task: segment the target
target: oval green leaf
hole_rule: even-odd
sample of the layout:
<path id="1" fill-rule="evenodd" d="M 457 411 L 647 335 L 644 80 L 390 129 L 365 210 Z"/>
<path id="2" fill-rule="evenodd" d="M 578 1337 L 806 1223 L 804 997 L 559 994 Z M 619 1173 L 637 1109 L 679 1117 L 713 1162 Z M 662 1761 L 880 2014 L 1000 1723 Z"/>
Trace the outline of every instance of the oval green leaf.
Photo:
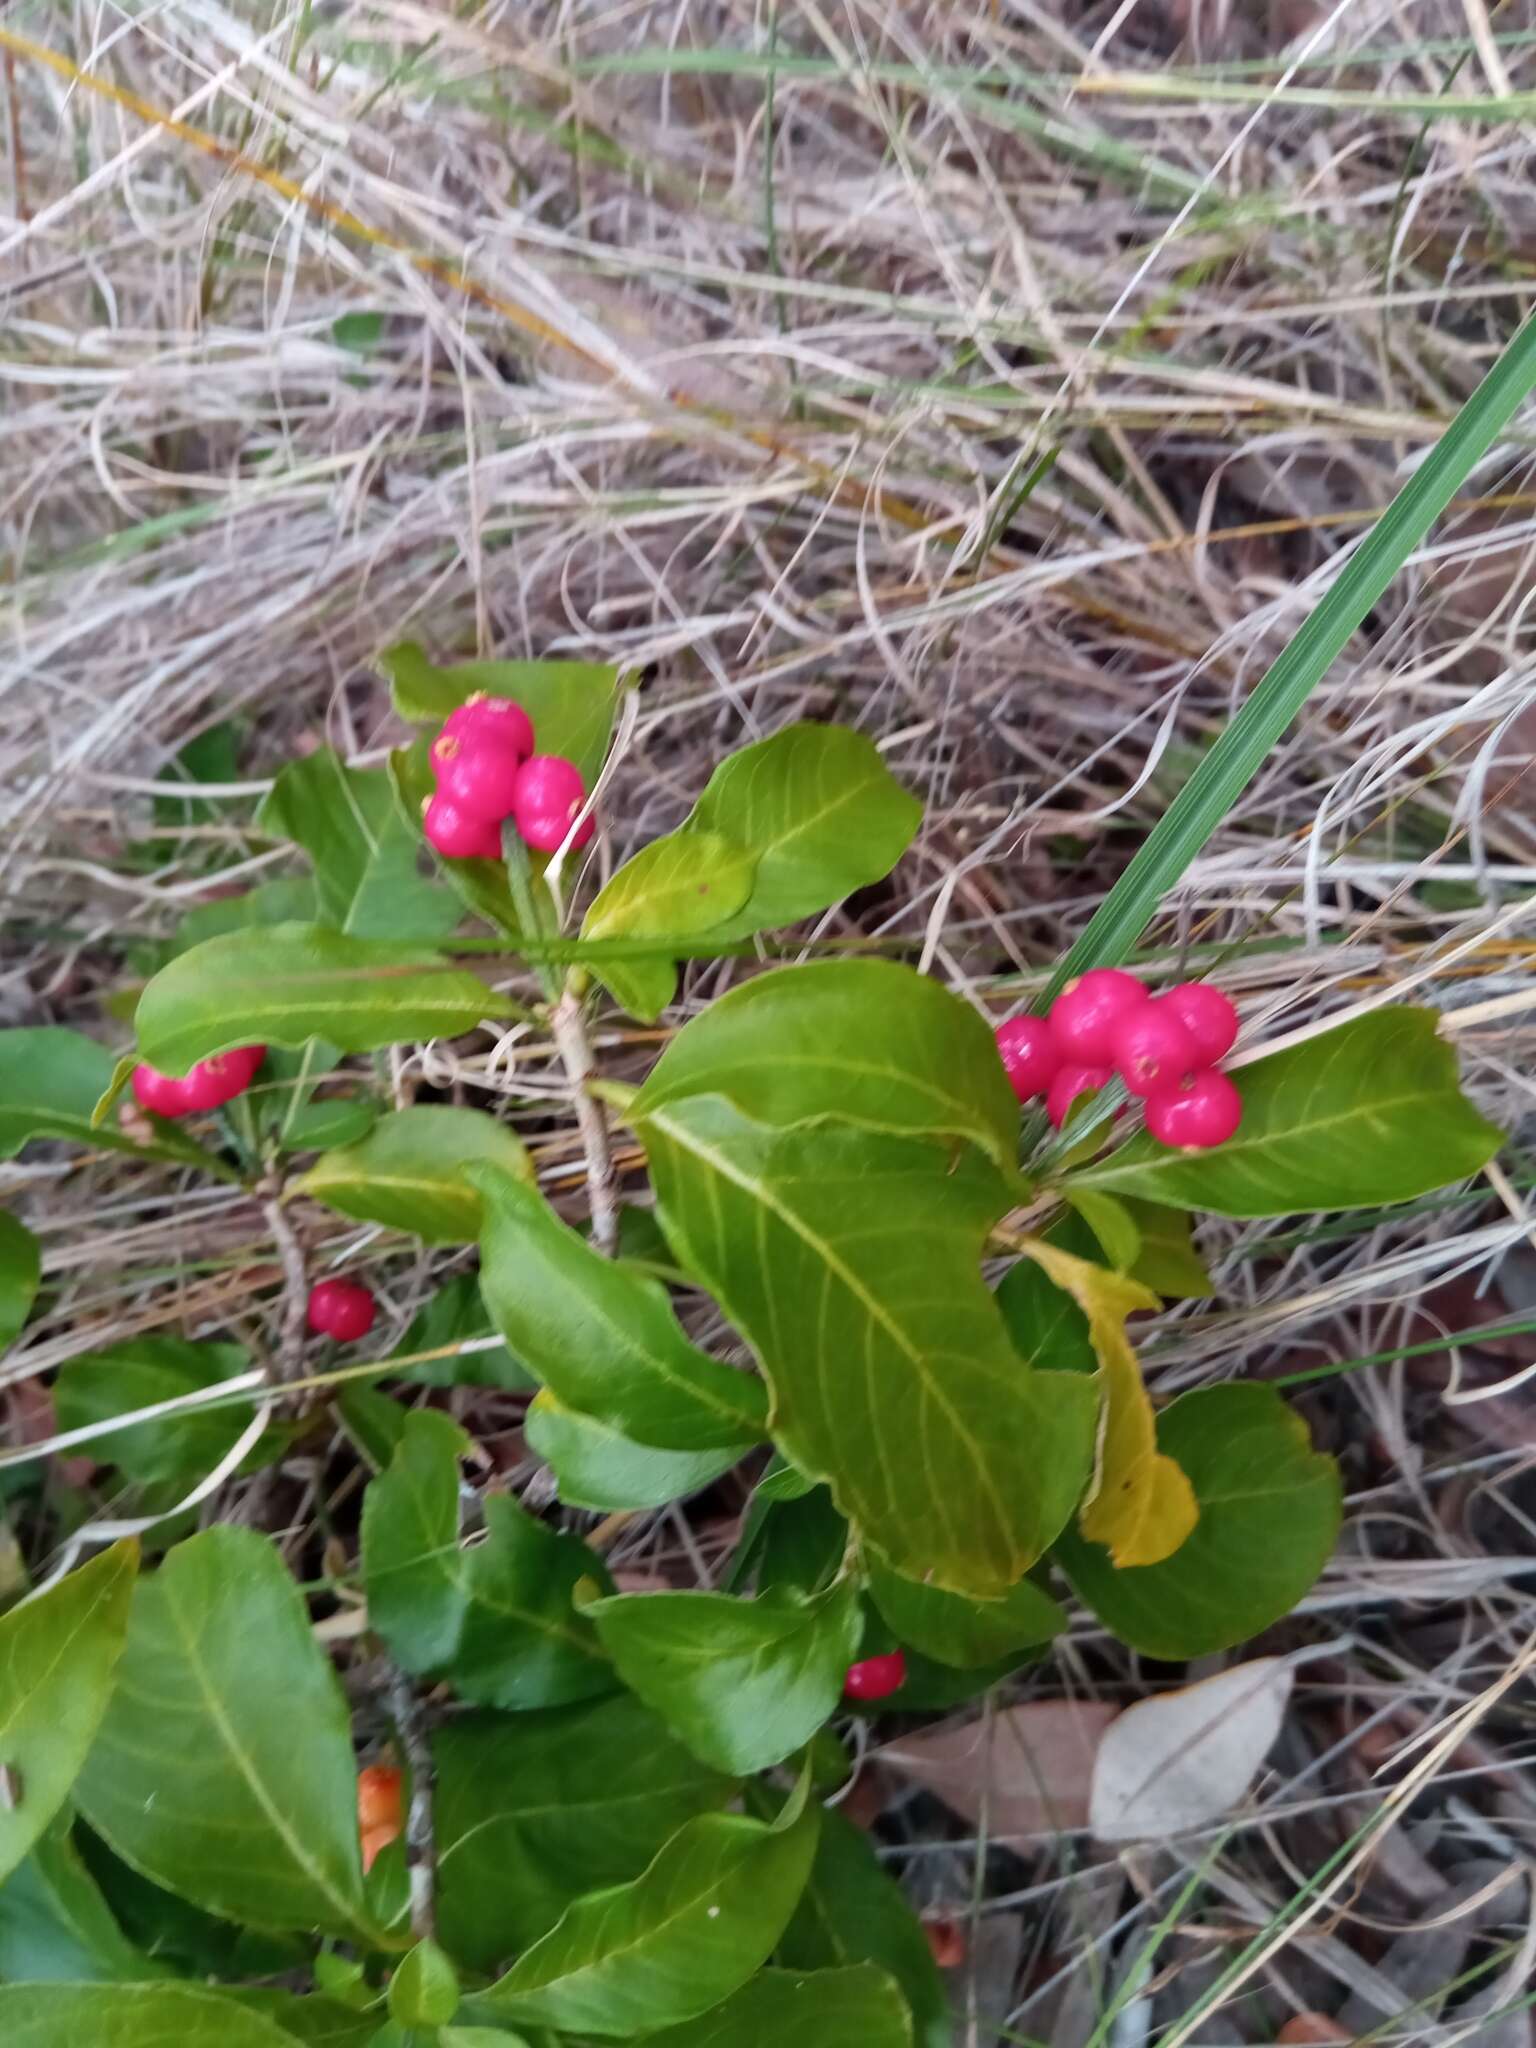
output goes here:
<path id="1" fill-rule="evenodd" d="M 741 909 L 752 889 L 754 863 L 750 855 L 717 833 L 691 832 L 653 841 L 614 874 L 590 907 L 581 931 L 589 939 L 639 938 L 688 939 L 706 933 Z M 675 962 L 663 949 L 654 960 L 601 964 L 593 970 L 623 1007 L 644 1021 L 655 1021 L 671 998 L 676 984 Z"/>
<path id="2" fill-rule="evenodd" d="M 107 1985 L 33 1984 L 0 1986 L 0 2037 L 8 2048 L 86 2048 L 86 2043 L 117 2048 L 202 2048 L 294 2048 L 295 2037 L 271 2021 L 214 1991 L 172 1983 Z"/>
<path id="3" fill-rule="evenodd" d="M 778 1969 L 764 1970 L 721 2006 L 695 2020 L 648 2037 L 645 2048 L 783 2048 L 792 2041 L 796 2048 L 911 2048 L 912 2022 L 907 2002 L 893 1978 L 870 1964 L 804 1973 Z"/>
<path id="4" fill-rule="evenodd" d="M 54 1395 L 58 1427 L 67 1431 L 103 1422 L 208 1388 L 250 1369 L 250 1355 L 238 1344 L 145 1335 L 66 1361 L 55 1383 Z M 137 1485 L 151 1486 L 213 1471 L 251 1421 L 253 1400 L 248 1394 L 216 1409 L 190 1410 L 135 1423 L 91 1441 L 90 1454 L 103 1463 L 115 1464 Z"/>
<path id="5" fill-rule="evenodd" d="M 590 787 L 606 755 L 617 699 L 621 671 L 609 665 L 574 661 L 477 661 L 435 667 L 415 642 L 405 642 L 388 649 L 378 663 L 391 682 L 395 708 L 405 720 L 437 724 L 475 693 L 511 699 L 521 704 L 533 723 L 538 751 L 562 755 L 574 762 Z"/>
<path id="6" fill-rule="evenodd" d="M 429 1938 L 419 1941 L 401 1961 L 390 1977 L 387 2006 L 393 2019 L 404 2028 L 431 2028 L 447 2024 L 454 2016 L 461 2000 L 458 1979 L 451 1961 L 436 1941 Z"/>
<path id="7" fill-rule="evenodd" d="M 33 1306 L 41 1278 L 41 1258 L 39 1245 L 33 1234 L 10 1212 L 0 1208 L 0 1350 L 6 1348 L 21 1331 Z"/>
<path id="8" fill-rule="evenodd" d="M 500 1121 L 481 1110 L 442 1105 L 418 1105 L 384 1115 L 359 1142 L 329 1152 L 294 1184 L 297 1190 L 353 1218 L 381 1223 L 435 1244 L 472 1242 L 481 1232 L 482 1198 L 466 1172 L 470 1167 L 488 1164 L 521 1180 L 532 1181 L 532 1168 L 520 1139 Z"/>
<path id="9" fill-rule="evenodd" d="M 1050 1640 L 1066 1626 L 1066 1615 L 1055 1600 L 1026 1578 L 997 1601 L 977 1601 L 943 1591 L 872 1565 L 869 1574 L 871 1596 L 881 1615 L 900 1642 L 945 1665 L 963 1669 L 987 1667 Z"/>
<path id="10" fill-rule="evenodd" d="M 66 1807 L 44 1831 L 29 1854 L 0 1884 L 0 1983 L 141 1981 L 170 1974 L 166 1966 L 144 1956 L 124 1935 L 70 1838 L 72 1816 Z"/>
<path id="11" fill-rule="evenodd" d="M 525 1438 L 529 1448 L 553 1470 L 562 1503 L 598 1512 L 628 1511 L 664 1506 L 698 1492 L 736 1465 L 749 1446 L 702 1452 L 675 1452 L 640 1444 L 603 1422 L 565 1406 L 546 1388 L 535 1397 L 525 1416 Z"/>

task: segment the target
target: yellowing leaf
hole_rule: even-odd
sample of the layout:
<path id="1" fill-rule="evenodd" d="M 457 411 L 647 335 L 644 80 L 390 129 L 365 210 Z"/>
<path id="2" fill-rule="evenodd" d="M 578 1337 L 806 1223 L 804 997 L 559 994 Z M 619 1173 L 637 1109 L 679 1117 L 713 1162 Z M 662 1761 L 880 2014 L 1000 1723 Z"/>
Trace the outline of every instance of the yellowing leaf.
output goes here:
<path id="1" fill-rule="evenodd" d="M 1024 1248 L 1052 1282 L 1070 1296 L 1086 1316 L 1099 1367 L 1102 1398 L 1095 1476 L 1078 1519 L 1083 1536 L 1107 1546 L 1117 1567 L 1152 1565 L 1173 1554 L 1192 1532 L 1199 1513 L 1191 1485 L 1180 1467 L 1156 1448 L 1154 1412 L 1125 1325 L 1131 1311 L 1158 1307 L 1157 1297 L 1136 1282 L 1036 1240 Z"/>

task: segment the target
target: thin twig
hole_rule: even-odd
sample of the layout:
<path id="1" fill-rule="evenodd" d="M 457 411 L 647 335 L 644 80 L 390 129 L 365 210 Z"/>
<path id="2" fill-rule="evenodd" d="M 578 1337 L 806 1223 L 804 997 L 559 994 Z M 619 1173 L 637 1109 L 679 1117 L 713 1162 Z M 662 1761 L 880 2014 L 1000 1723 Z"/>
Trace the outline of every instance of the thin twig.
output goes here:
<path id="1" fill-rule="evenodd" d="M 580 997 L 569 983 L 550 1013 L 551 1032 L 572 1087 L 574 1107 L 585 1157 L 593 1246 L 609 1258 L 617 1253 L 619 1224 L 617 1181 L 605 1111 L 587 1087 L 596 1067 L 583 1016 Z"/>
<path id="2" fill-rule="evenodd" d="M 397 1670 L 391 1672 L 387 1690 L 388 1706 L 408 1770 L 411 1789 L 404 1834 L 412 1933 L 418 1941 L 435 1936 L 435 1892 L 436 1858 L 433 1799 L 434 1791 L 433 1769 L 423 1710 L 409 1678 Z"/>
<path id="3" fill-rule="evenodd" d="M 302 1247 L 282 1205 L 278 1183 L 270 1179 L 261 1185 L 263 1215 L 273 1236 L 284 1277 L 284 1289 L 278 1346 L 275 1360 L 278 1378 L 285 1383 L 299 1378 L 304 1362 L 308 1284 Z"/>

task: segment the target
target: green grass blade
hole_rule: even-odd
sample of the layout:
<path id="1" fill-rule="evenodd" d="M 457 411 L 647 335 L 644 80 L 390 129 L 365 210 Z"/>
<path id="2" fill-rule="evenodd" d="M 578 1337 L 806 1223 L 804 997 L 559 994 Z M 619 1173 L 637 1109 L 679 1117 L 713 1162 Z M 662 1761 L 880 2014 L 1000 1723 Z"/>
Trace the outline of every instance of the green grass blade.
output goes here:
<path id="1" fill-rule="evenodd" d="M 1039 1002 L 1043 1007 L 1068 978 L 1090 966 L 1122 961 L 1154 916 L 1165 894 L 1174 886 L 1240 796 L 1260 765 L 1405 562 L 1536 384 L 1536 319 L 1519 331 L 1278 658 L 1156 824 L 1056 972 Z"/>

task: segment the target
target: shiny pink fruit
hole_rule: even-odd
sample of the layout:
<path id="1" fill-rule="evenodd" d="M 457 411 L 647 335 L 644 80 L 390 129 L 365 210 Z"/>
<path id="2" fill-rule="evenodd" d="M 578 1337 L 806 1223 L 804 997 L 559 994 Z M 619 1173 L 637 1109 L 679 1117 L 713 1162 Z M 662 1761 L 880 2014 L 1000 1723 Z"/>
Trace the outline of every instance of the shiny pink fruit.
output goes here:
<path id="1" fill-rule="evenodd" d="M 1238 1035 L 1239 1021 L 1235 1007 L 1224 994 L 1204 983 L 1188 982 L 1171 988 L 1160 1000 L 1172 1008 L 1189 1034 L 1201 1065 L 1213 1064 L 1230 1051 Z"/>
<path id="2" fill-rule="evenodd" d="M 1180 1085 L 1149 1095 L 1145 1107 L 1146 1127 L 1153 1137 L 1166 1146 L 1188 1150 L 1210 1149 L 1226 1142 L 1239 1129 L 1242 1113 L 1241 1096 L 1230 1078 L 1214 1068 L 1198 1071 Z"/>
<path id="3" fill-rule="evenodd" d="M 424 835 L 437 852 L 449 858 L 491 858 L 487 850 L 492 838 L 496 839 L 499 852 L 499 837 L 495 826 L 464 811 L 440 793 L 427 802 L 423 818 Z"/>
<path id="4" fill-rule="evenodd" d="M 1091 969 L 1067 987 L 1050 1008 L 1050 1025 L 1063 1057 L 1095 1065 L 1109 1064 L 1114 1058 L 1113 1039 L 1117 1025 L 1132 1009 L 1150 1000 L 1147 989 L 1136 977 L 1116 968 Z"/>
<path id="5" fill-rule="evenodd" d="M 524 759 L 533 753 L 535 741 L 533 727 L 524 709 L 512 700 L 476 693 L 447 717 L 440 733 L 463 741 L 470 738 L 489 739 L 514 750 Z"/>
<path id="6" fill-rule="evenodd" d="M 1050 1121 L 1058 1130 L 1063 1127 L 1074 1105 L 1082 1095 L 1098 1091 L 1112 1079 L 1109 1067 L 1074 1062 L 1059 1068 L 1049 1087 L 1046 1098 L 1046 1111 Z"/>
<path id="7" fill-rule="evenodd" d="M 539 851 L 552 852 L 563 844 L 586 799 L 586 790 L 578 769 L 564 757 L 535 755 L 524 763 L 518 773 L 512 816 L 519 832 L 528 845 Z M 594 829 L 594 820 L 589 814 L 572 840 L 574 846 L 586 845 Z"/>
<path id="8" fill-rule="evenodd" d="M 852 1665 L 846 1673 L 843 1690 L 845 1698 L 858 1702 L 869 1703 L 888 1697 L 904 1685 L 907 1674 L 904 1652 L 899 1650 L 868 1658 Z"/>
<path id="9" fill-rule="evenodd" d="M 463 737 L 445 736 L 432 749 L 438 768 L 438 785 L 441 798 L 459 811 L 482 822 L 499 823 L 511 814 L 523 758 L 514 748 L 473 733 Z"/>
<path id="10" fill-rule="evenodd" d="M 309 1329 L 327 1335 L 339 1342 L 357 1341 L 372 1328 L 376 1314 L 375 1298 L 366 1286 L 342 1279 L 327 1279 L 316 1284 L 309 1294 L 306 1313 Z"/>
<path id="11" fill-rule="evenodd" d="M 1201 1062 L 1193 1038 L 1176 1011 L 1161 997 L 1133 1006 L 1119 1019 L 1112 1036 L 1114 1063 L 1132 1093 L 1144 1096 L 1158 1090 L 1166 1090 L 1190 1075 Z"/>
<path id="12" fill-rule="evenodd" d="M 1007 1020 L 996 1029 L 997 1047 L 1013 1091 L 1022 1103 L 1044 1094 L 1061 1063 L 1061 1054 L 1050 1025 L 1045 1019 L 1031 1016 L 1019 1016 Z"/>

